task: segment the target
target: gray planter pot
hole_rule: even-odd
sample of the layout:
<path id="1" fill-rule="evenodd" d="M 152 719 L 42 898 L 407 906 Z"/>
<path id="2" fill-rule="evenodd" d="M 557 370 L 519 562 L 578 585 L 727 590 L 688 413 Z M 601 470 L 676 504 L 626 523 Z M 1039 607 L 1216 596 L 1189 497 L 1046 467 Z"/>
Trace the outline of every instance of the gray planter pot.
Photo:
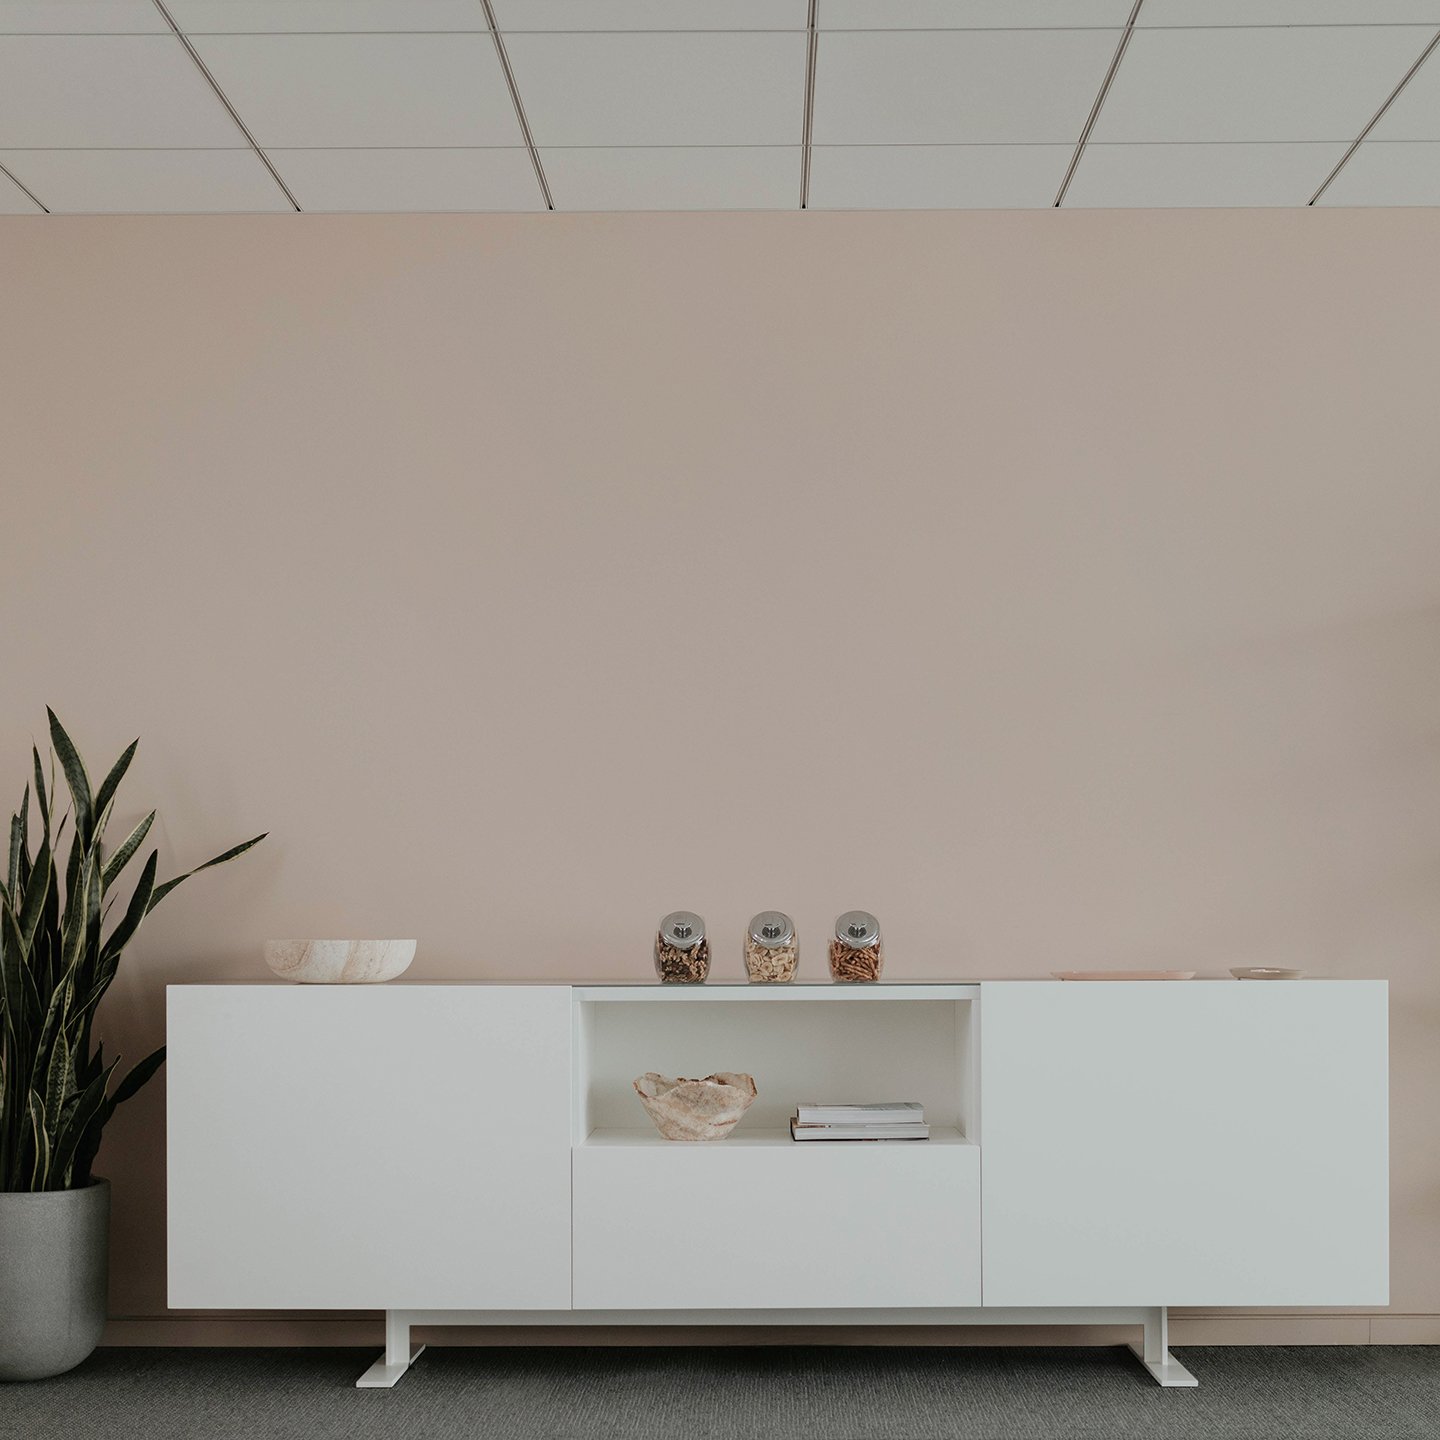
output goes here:
<path id="1" fill-rule="evenodd" d="M 0 1381 L 31 1380 L 61 1374 L 82 1362 L 98 1344 L 107 1316 L 110 1184 L 99 1178 L 83 1189 L 43 1192 L 0 1192 Z"/>

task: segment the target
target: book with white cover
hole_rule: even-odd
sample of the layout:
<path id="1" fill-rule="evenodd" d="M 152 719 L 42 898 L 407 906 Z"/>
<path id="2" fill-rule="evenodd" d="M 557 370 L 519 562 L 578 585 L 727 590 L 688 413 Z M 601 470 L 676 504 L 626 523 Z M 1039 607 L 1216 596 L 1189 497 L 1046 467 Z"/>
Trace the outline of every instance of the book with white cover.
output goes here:
<path id="1" fill-rule="evenodd" d="M 919 1123 L 924 1121 L 923 1105 L 917 1102 L 883 1102 L 871 1104 L 833 1104 L 801 1101 L 797 1108 L 796 1120 L 802 1124 L 856 1124 Z"/>
<path id="2" fill-rule="evenodd" d="M 921 1141 L 929 1139 L 929 1125 L 922 1123 L 846 1124 L 842 1125 L 804 1124 L 792 1118 L 790 1125 L 792 1139 L 798 1141 L 825 1141 L 832 1142 L 901 1140 Z"/>

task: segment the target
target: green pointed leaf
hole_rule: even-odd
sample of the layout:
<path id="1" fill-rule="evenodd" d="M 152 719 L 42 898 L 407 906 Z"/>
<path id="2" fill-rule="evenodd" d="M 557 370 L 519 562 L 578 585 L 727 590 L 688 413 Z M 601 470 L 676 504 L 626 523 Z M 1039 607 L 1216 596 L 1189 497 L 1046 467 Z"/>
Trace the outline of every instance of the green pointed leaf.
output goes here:
<path id="1" fill-rule="evenodd" d="M 245 852 L 267 837 L 267 831 L 218 855 L 191 870 L 156 887 L 148 906 L 152 910 L 167 894 L 185 880 L 201 871 L 226 862 Z"/>
<path id="2" fill-rule="evenodd" d="M 118 957 L 138 929 L 141 922 L 153 905 L 154 884 L 159 852 L 152 850 L 147 858 L 135 890 L 124 915 L 104 944 L 101 954 L 102 961 Z"/>
<path id="3" fill-rule="evenodd" d="M 29 1120 L 34 1143 L 34 1162 L 29 1189 L 37 1191 L 47 1188 L 49 1176 L 50 1151 L 49 1140 L 44 1121 L 43 1102 L 40 1096 L 33 1092 L 29 1095 L 28 1108 Z"/>
<path id="4" fill-rule="evenodd" d="M 52 1171 L 58 1178 L 61 1185 L 68 1187 L 74 1183 L 73 1168 L 75 1156 L 92 1125 L 104 1108 L 109 1077 L 117 1065 L 117 1060 L 96 1075 L 67 1108 L 56 1142 L 52 1162 Z M 93 1147 L 98 1150 L 98 1138 Z"/>
<path id="5" fill-rule="evenodd" d="M 110 804 L 138 748 L 139 741 L 137 737 L 125 750 L 103 780 L 94 800 L 94 808 L 97 815 L 103 815 Z"/>
<path id="6" fill-rule="evenodd" d="M 35 791 L 42 819 L 45 836 L 48 840 L 50 827 L 50 806 L 38 747 L 32 746 L 35 787 Z"/>
<path id="7" fill-rule="evenodd" d="M 151 827 L 157 813 L 153 810 L 139 822 L 109 859 L 104 864 L 102 875 L 102 888 L 107 889 L 118 877 L 143 842 Z"/>
<path id="8" fill-rule="evenodd" d="M 72 798 L 78 835 L 88 847 L 91 837 L 91 828 L 94 809 L 88 773 L 73 743 L 52 709 L 47 708 L 52 743 L 60 761 Z"/>
<path id="9" fill-rule="evenodd" d="M 0 928 L 4 929 L 0 937 L 0 1011 L 3 1015 L 8 1047 L 16 1044 L 25 1020 L 25 993 L 22 975 L 24 965 L 25 949 L 17 918 L 8 900 L 0 908 Z"/>
<path id="10" fill-rule="evenodd" d="M 12 896 L 20 890 L 20 857 L 25 841 L 25 826 L 21 813 L 16 813 L 11 819 L 9 854 L 7 873 L 7 890 Z M 26 794 L 26 804 L 28 804 L 28 788 Z"/>
<path id="11" fill-rule="evenodd" d="M 68 973 L 79 961 L 86 939 L 86 907 L 90 872 L 94 864 L 88 857 L 81 862 L 78 871 L 73 878 L 67 878 L 67 891 L 65 911 L 61 921 L 62 939 L 60 954 L 60 973 Z"/>
<path id="12" fill-rule="evenodd" d="M 86 883 L 84 917 L 86 933 L 86 952 L 98 953 L 102 890 L 100 854 L 97 848 L 86 867 Z"/>
<path id="13" fill-rule="evenodd" d="M 65 892 L 66 896 L 66 915 L 70 913 L 74 896 L 79 882 L 82 867 L 87 851 L 79 832 L 77 823 L 77 829 L 71 840 L 66 866 Z"/>
<path id="14" fill-rule="evenodd" d="M 26 887 L 20 912 L 17 919 L 22 941 L 26 952 L 31 950 L 54 876 L 47 837 L 42 842 L 33 867 L 29 883 Z"/>
<path id="15" fill-rule="evenodd" d="M 63 1033 L 58 1033 L 55 1039 L 46 1072 L 44 1110 L 49 1132 L 53 1135 L 58 1127 L 62 1108 L 74 1087 L 73 1060 Z"/>
<path id="16" fill-rule="evenodd" d="M 131 1098 L 151 1079 L 165 1061 L 167 1047 L 161 1046 L 133 1067 L 120 1082 L 110 1099 L 109 1105 L 111 1109 Z"/>
<path id="17" fill-rule="evenodd" d="M 65 1048 L 62 1035 L 73 992 L 68 983 L 61 983 L 51 993 L 35 1044 L 35 1055 L 31 1081 L 32 1088 L 45 1084 L 56 1047 Z"/>

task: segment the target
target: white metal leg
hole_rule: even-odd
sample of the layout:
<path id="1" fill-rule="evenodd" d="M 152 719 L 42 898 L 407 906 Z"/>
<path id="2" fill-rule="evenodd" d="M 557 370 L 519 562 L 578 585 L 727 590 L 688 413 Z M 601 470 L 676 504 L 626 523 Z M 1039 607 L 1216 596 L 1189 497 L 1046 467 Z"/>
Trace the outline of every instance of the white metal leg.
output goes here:
<path id="1" fill-rule="evenodd" d="M 410 1325 L 410 1312 L 387 1309 L 385 1316 L 385 1349 L 383 1355 L 355 1382 L 359 1388 L 389 1388 L 394 1386 L 423 1351 L 423 1345 L 411 1348 L 409 1337 Z"/>
<path id="2" fill-rule="evenodd" d="M 1156 1307 L 1147 1312 L 1144 1322 L 1144 1335 L 1143 1346 L 1131 1344 L 1130 1348 L 1161 1387 L 1198 1387 L 1198 1381 L 1170 1352 L 1168 1346 L 1168 1313 L 1166 1307 Z"/>
<path id="3" fill-rule="evenodd" d="M 390 1310 L 385 1315 L 385 1352 L 357 1381 L 358 1387 L 393 1387 L 425 1348 L 409 1344 L 411 1324 L 541 1324 L 655 1324 L 678 1323 L 812 1324 L 833 1323 L 833 1311 L 618 1312 L 598 1311 L 541 1312 L 419 1311 Z M 850 1323 L 1108 1324 L 1143 1324 L 1144 1342 L 1129 1347 L 1161 1387 L 1195 1387 L 1199 1382 L 1168 1350 L 1168 1313 L 1166 1307 L 1077 1309 L 975 1307 L 957 1310 L 881 1311 L 846 1312 Z"/>

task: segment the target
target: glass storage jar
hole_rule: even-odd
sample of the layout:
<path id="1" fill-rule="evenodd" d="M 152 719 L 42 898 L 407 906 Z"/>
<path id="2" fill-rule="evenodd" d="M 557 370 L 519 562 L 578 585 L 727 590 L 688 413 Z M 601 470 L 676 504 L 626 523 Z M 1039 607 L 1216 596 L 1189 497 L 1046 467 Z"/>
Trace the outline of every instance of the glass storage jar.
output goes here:
<path id="1" fill-rule="evenodd" d="M 870 913 L 858 910 L 843 913 L 837 919 L 830 947 L 829 961 L 832 978 L 836 982 L 862 983 L 878 981 L 883 967 L 883 948 L 878 920 Z"/>
<path id="2" fill-rule="evenodd" d="M 798 938 L 793 921 L 784 912 L 770 911 L 756 914 L 750 922 L 744 942 L 744 956 L 748 978 L 751 983 L 788 983 L 794 980 L 798 962 Z"/>
<path id="3" fill-rule="evenodd" d="M 692 912 L 678 911 L 667 914 L 660 923 L 654 946 L 655 965 L 660 981 L 667 983 L 702 983 L 709 977 L 710 951 L 703 918 Z"/>

